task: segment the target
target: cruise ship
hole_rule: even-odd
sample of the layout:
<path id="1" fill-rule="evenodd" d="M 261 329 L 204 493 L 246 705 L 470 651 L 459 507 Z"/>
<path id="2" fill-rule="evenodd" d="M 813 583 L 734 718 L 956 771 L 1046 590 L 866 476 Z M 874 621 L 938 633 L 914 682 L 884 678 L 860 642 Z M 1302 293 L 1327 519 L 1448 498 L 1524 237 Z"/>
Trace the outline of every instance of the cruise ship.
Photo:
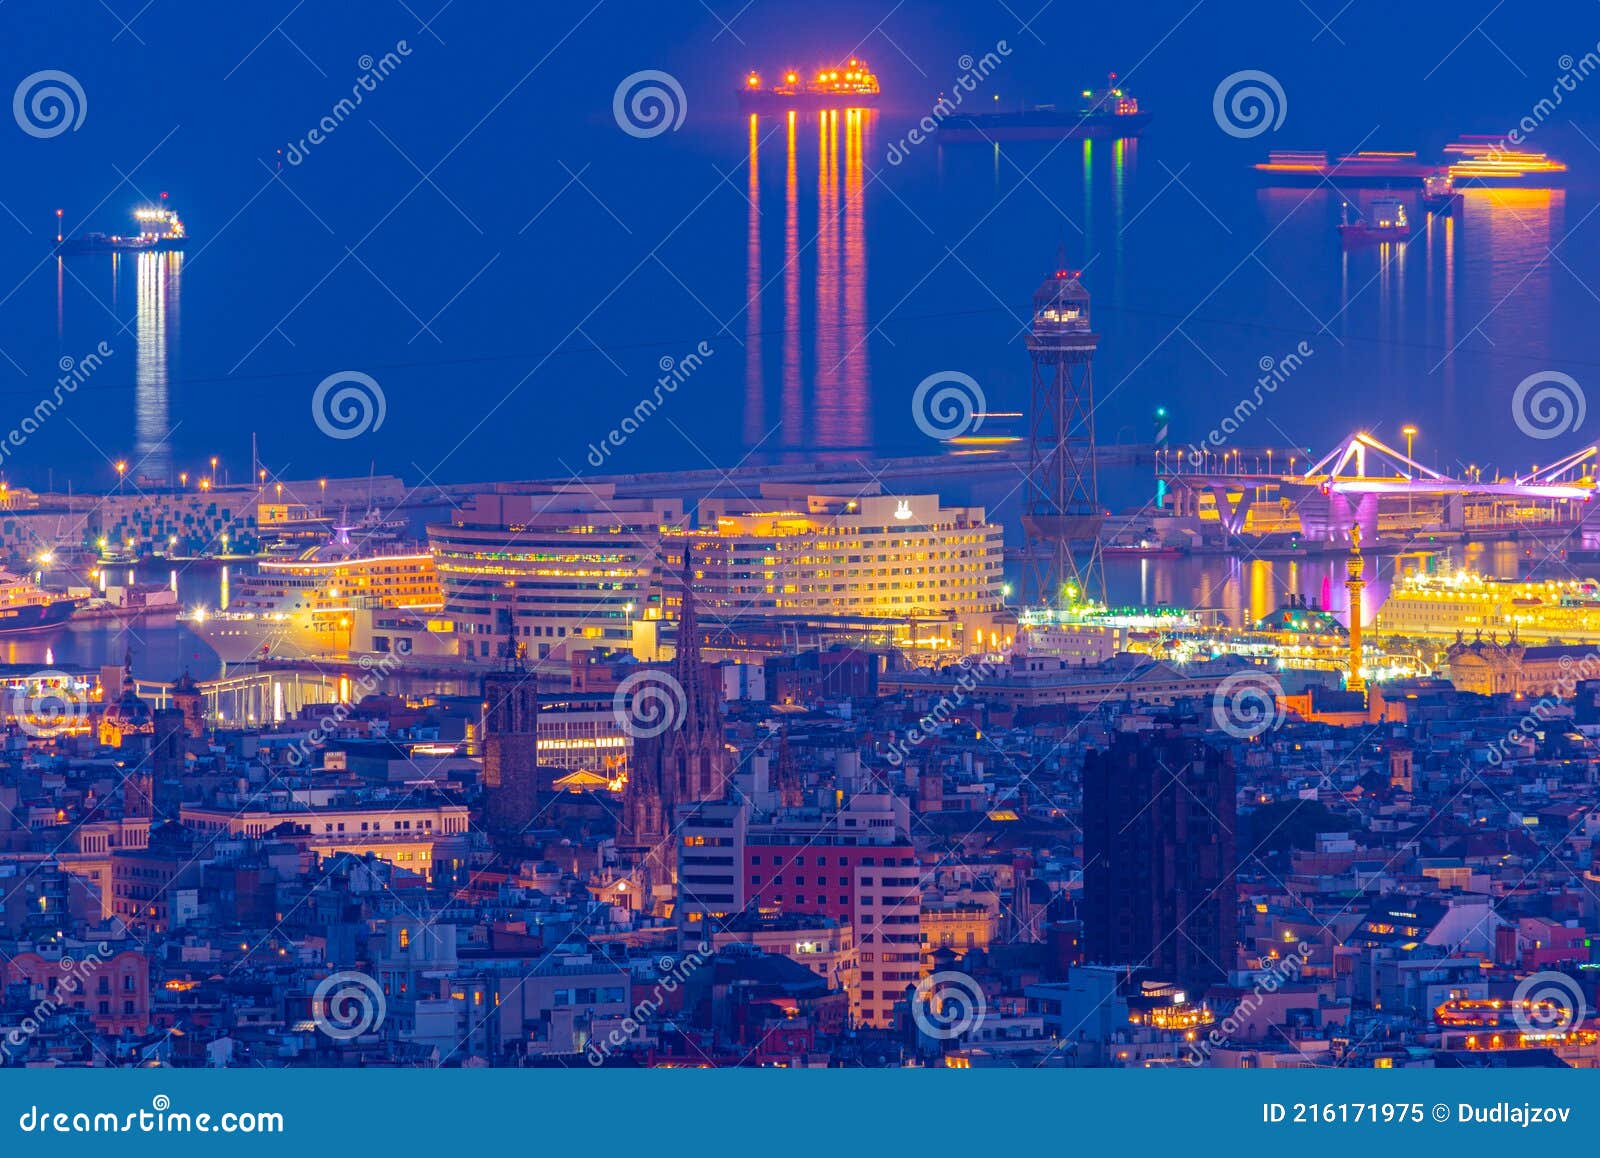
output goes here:
<path id="1" fill-rule="evenodd" d="M 750 111 L 781 111 L 793 108 L 855 108 L 876 106 L 880 93 L 878 79 L 862 59 L 852 58 L 842 66 L 821 68 L 809 75 L 793 69 L 785 70 L 778 85 L 766 86 L 760 72 L 750 71 L 739 93 L 741 107 Z"/>
<path id="2" fill-rule="evenodd" d="M 1382 634 L 1449 638 L 1478 636 L 1508 638 L 1513 631 L 1525 643 L 1553 642 L 1582 643 L 1600 642 L 1600 584 L 1593 580 L 1520 581 L 1491 578 L 1463 571 L 1446 574 L 1409 573 L 1396 583 L 1376 617 L 1374 629 Z"/>
<path id="3" fill-rule="evenodd" d="M 184 613 L 179 620 L 206 641 L 224 662 L 236 663 L 274 659 L 302 659 L 396 653 L 403 655 L 445 655 L 454 649 L 449 626 L 442 618 L 443 603 L 433 557 L 426 548 L 398 543 L 352 543 L 349 526 L 340 525 L 328 543 L 308 549 L 293 559 L 267 559 L 234 583 L 225 609 L 196 608 Z"/>

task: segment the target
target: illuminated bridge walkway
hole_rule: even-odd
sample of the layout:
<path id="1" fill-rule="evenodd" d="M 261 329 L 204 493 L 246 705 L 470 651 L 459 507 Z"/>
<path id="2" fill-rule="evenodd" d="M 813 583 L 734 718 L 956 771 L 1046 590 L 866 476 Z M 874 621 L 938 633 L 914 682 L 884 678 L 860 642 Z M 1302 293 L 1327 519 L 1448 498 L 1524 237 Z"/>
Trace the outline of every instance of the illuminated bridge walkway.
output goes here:
<path id="1" fill-rule="evenodd" d="M 1552 462 L 1509 477 L 1473 468 L 1454 478 L 1424 465 L 1362 431 L 1303 468 L 1291 457 L 1282 473 L 1261 469 L 1248 453 L 1224 452 L 1198 461 L 1176 452 L 1156 466 L 1173 514 L 1203 521 L 1213 516 L 1232 537 L 1292 532 L 1307 542 L 1347 540 L 1351 526 L 1359 525 L 1369 542 L 1384 534 L 1431 529 L 1457 532 L 1570 527 L 1591 521 L 1600 530 L 1600 509 L 1592 504 L 1596 488 L 1597 446 L 1584 446 Z"/>

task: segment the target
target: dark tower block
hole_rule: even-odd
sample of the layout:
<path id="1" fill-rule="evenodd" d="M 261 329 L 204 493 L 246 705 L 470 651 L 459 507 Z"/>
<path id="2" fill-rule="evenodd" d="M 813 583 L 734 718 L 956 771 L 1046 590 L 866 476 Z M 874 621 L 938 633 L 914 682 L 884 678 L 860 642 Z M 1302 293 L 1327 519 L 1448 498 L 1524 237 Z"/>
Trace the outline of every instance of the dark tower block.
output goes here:
<path id="1" fill-rule="evenodd" d="M 183 793 L 183 781 L 186 770 L 188 733 L 185 713 L 177 707 L 157 708 L 154 713 L 154 743 L 149 762 L 155 787 L 152 800 L 158 804 L 162 813 L 176 818 Z M 143 813 L 148 817 L 154 813 Z"/>
<path id="2" fill-rule="evenodd" d="M 510 641 L 509 630 L 502 648 L 502 670 L 485 676 L 481 683 L 484 804 L 484 825 L 496 847 L 513 848 L 520 845 L 539 812 L 537 748 L 538 708 L 536 675 L 527 670 L 520 653 Z"/>
<path id="3" fill-rule="evenodd" d="M 1031 411 L 1029 416 L 1030 458 L 1023 518 L 1025 545 L 1021 595 L 1023 608 L 1056 607 L 1072 597 L 1105 598 L 1100 538 L 1103 514 L 1099 501 L 1096 469 L 1092 364 L 1099 338 L 1090 328 L 1089 296 L 1079 280 L 1079 273 L 1062 267 L 1034 293 L 1031 330 L 1027 341 L 1032 363 Z"/>
<path id="4" fill-rule="evenodd" d="M 1119 733 L 1108 750 L 1088 753 L 1084 771 L 1084 879 L 1083 906 L 1086 958 L 1094 963 L 1154 968 L 1167 979 L 1201 988 L 1234 967 L 1238 935 L 1236 872 L 1235 774 L 1228 754 L 1172 727 L 1155 731 Z"/>

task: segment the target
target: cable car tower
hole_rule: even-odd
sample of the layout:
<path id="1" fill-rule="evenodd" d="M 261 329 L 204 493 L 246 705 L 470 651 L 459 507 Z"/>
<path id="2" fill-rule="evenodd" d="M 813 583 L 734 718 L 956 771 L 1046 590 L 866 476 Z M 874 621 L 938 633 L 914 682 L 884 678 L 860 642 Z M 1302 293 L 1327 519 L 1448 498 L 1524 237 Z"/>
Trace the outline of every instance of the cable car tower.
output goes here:
<path id="1" fill-rule="evenodd" d="M 1100 533 L 1104 518 L 1099 502 L 1096 467 L 1092 363 L 1099 337 L 1090 328 L 1089 295 L 1080 282 L 1080 271 L 1068 270 L 1063 261 L 1034 294 L 1032 325 L 1027 342 L 1033 367 L 1028 484 L 1023 517 L 1025 541 L 1020 607 L 1057 609 L 1065 602 L 1106 598 Z"/>

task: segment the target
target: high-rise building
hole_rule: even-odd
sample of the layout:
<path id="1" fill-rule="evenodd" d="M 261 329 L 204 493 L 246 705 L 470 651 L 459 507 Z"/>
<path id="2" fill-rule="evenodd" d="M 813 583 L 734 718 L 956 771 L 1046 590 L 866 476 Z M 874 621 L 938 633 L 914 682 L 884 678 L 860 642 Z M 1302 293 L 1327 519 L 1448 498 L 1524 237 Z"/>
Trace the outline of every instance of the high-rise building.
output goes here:
<path id="1" fill-rule="evenodd" d="M 1083 818 L 1084 882 L 1082 909 L 1087 960 L 1102 964 L 1152 968 L 1169 980 L 1198 985 L 1220 978 L 1233 967 L 1237 940 L 1235 775 L 1229 754 L 1173 724 L 1162 724 L 1154 731 L 1120 732 L 1108 749 L 1089 753 L 1085 761 Z"/>

